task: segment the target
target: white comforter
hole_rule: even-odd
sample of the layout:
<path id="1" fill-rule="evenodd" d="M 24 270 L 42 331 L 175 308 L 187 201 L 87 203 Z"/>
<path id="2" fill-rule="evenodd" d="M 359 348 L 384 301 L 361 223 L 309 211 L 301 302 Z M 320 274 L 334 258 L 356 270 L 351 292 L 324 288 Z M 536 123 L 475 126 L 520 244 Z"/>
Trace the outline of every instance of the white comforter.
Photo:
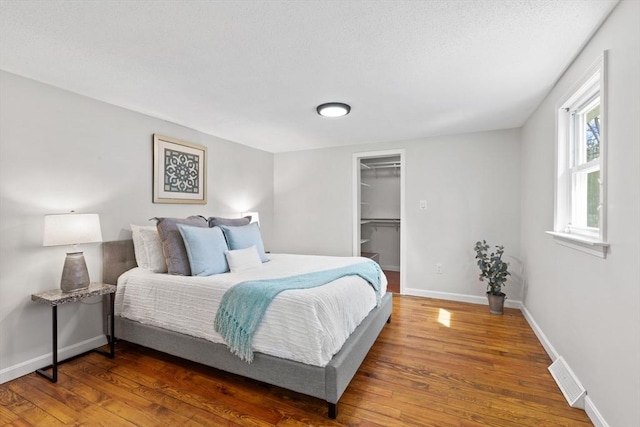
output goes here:
<path id="1" fill-rule="evenodd" d="M 153 273 L 146 269 L 134 268 L 119 277 L 115 303 L 115 314 L 124 318 L 220 343 L 224 342 L 213 326 L 216 313 L 224 292 L 235 284 L 248 280 L 284 277 L 345 266 L 364 261 L 364 258 L 270 254 L 270 261 L 257 268 L 241 272 L 201 277 L 188 277 Z M 347 276 L 323 286 L 309 289 L 285 291 L 278 295 L 269 307 L 254 337 L 253 350 L 259 352 L 316 366 L 325 366 L 340 349 L 350 334 L 376 305 L 375 291 L 366 281 L 357 276 Z M 386 292 L 387 281 L 383 274 L 381 292 Z"/>

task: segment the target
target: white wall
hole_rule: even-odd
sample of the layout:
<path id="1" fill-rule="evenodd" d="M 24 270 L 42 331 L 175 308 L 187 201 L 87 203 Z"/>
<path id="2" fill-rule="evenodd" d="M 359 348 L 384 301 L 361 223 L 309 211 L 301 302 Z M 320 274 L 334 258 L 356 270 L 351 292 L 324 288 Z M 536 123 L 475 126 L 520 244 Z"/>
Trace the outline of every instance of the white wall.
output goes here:
<path id="1" fill-rule="evenodd" d="M 528 290 L 526 297 L 526 307 L 556 352 L 564 357 L 586 388 L 590 405 L 594 405 L 610 426 L 640 426 L 640 132 L 640 1 L 623 0 L 524 126 L 522 132 L 521 250 L 526 262 Z M 609 50 L 608 87 L 609 116 L 608 129 L 608 239 L 611 244 L 610 252 L 605 260 L 559 245 L 544 231 L 553 229 L 554 187 L 555 105 L 604 50 Z"/>
<path id="2" fill-rule="evenodd" d="M 275 252 L 350 255 L 352 246 L 352 152 L 406 148 L 406 191 L 407 267 L 405 289 L 428 295 L 484 295 L 484 285 L 478 282 L 472 247 L 477 238 L 506 245 L 508 255 L 524 258 L 528 277 L 526 296 L 517 280 L 510 280 L 506 292 L 512 300 L 525 299 L 525 308 L 558 354 L 563 355 L 588 390 L 590 400 L 610 426 L 640 425 L 640 177 L 640 24 L 640 1 L 623 0 L 521 130 L 494 131 L 411 141 L 285 153 L 275 156 L 0 71 L 0 324 L 0 381 L 5 381 L 36 362 L 46 364 L 50 346 L 50 310 L 29 301 L 29 294 L 58 286 L 65 249 L 41 247 L 43 215 L 71 210 L 100 213 L 105 241 L 129 237 L 128 223 L 144 224 L 151 216 L 222 215 L 258 209 L 267 248 Z M 605 261 L 558 245 L 544 231 L 553 229 L 554 104 L 602 51 L 609 48 L 609 229 L 610 253 Z M 209 146 L 209 203 L 205 206 L 151 204 L 151 136 L 154 132 Z M 101 338 L 100 305 L 72 304 L 60 307 L 60 347 L 70 347 Z M 83 245 L 92 279 L 99 280 L 101 272 L 101 245 Z M 427 199 L 428 211 L 418 210 L 418 200 Z M 443 275 L 435 275 L 435 263 L 443 264 Z"/>
<path id="3" fill-rule="evenodd" d="M 72 209 L 100 214 L 104 241 L 130 238 L 129 223 L 152 224 L 147 220 L 153 216 L 234 215 L 247 210 L 259 210 L 265 245 L 269 246 L 272 227 L 273 203 L 273 155 L 191 130 L 177 125 L 77 95 L 4 72 L 0 73 L 0 230 L 0 382 L 33 370 L 33 364 L 48 364 L 51 350 L 50 308 L 30 301 L 30 294 L 59 287 L 66 247 L 42 247 L 43 218 L 45 214 L 67 212 Z M 160 134 L 208 146 L 208 205 L 169 205 L 152 203 L 152 133 Z M 59 307 L 59 348 L 71 347 L 69 354 L 103 339 L 100 317 L 101 304 L 70 304 Z M 102 259 L 101 244 L 83 245 L 92 281 L 100 280 Z"/>
<path id="4" fill-rule="evenodd" d="M 406 230 L 407 266 L 405 291 L 423 295 L 461 294 L 482 297 L 485 292 L 484 284 L 478 281 L 473 249 L 476 240 L 485 239 L 492 244 L 504 244 L 508 255 L 519 256 L 519 178 L 519 130 L 505 130 L 382 144 L 362 145 L 276 154 L 274 182 L 274 251 L 314 254 L 351 255 L 353 230 L 352 193 L 352 153 L 357 152 L 406 148 L 405 166 L 406 180 Z M 519 300 L 521 289 L 517 280 L 511 280 L 506 290 L 511 299 Z M 419 200 L 428 200 L 428 211 L 419 210 Z M 443 274 L 435 274 L 435 263 L 443 264 Z"/>

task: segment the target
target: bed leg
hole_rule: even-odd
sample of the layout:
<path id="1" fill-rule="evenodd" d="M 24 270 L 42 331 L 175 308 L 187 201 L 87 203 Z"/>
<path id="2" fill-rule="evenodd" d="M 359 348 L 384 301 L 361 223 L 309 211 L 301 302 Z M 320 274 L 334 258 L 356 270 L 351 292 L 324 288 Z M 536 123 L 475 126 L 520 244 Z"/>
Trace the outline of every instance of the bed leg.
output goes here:
<path id="1" fill-rule="evenodd" d="M 335 403 L 327 402 L 328 408 L 328 417 L 331 419 L 336 419 L 337 415 L 337 404 Z"/>
<path id="2" fill-rule="evenodd" d="M 391 322 L 391 315 L 390 315 L 386 322 L 388 324 L 392 323 Z"/>

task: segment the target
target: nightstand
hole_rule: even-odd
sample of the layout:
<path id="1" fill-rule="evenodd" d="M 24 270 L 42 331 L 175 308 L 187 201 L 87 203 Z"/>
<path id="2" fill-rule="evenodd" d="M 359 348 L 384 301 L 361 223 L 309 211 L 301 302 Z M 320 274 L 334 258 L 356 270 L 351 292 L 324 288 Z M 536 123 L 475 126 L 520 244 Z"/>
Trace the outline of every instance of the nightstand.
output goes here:
<path id="1" fill-rule="evenodd" d="M 77 302 L 85 298 L 103 295 L 109 295 L 110 299 L 109 303 L 111 315 L 109 333 L 107 337 L 109 345 L 109 352 L 98 349 L 90 350 L 104 355 L 110 358 L 114 358 L 115 354 L 114 319 L 114 299 L 116 286 L 107 284 L 97 283 L 91 283 L 87 289 L 70 292 L 64 292 L 60 289 L 56 289 L 31 295 L 31 300 L 52 306 L 52 365 L 36 370 L 36 372 L 53 382 L 57 382 L 58 367 L 57 318 L 57 307 L 63 304 Z M 52 370 L 50 375 L 47 371 L 48 368 Z"/>

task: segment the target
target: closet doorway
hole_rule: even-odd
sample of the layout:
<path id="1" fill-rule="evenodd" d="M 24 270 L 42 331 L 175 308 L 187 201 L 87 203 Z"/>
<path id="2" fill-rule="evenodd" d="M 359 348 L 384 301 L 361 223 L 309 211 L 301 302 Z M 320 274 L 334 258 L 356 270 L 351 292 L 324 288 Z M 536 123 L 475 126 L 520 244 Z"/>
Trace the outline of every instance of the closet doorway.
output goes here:
<path id="1" fill-rule="evenodd" d="M 405 278 L 405 219 L 404 204 L 405 184 L 404 149 L 353 153 L 353 254 L 370 258 L 379 263 L 389 280 L 388 291 L 403 294 Z"/>

